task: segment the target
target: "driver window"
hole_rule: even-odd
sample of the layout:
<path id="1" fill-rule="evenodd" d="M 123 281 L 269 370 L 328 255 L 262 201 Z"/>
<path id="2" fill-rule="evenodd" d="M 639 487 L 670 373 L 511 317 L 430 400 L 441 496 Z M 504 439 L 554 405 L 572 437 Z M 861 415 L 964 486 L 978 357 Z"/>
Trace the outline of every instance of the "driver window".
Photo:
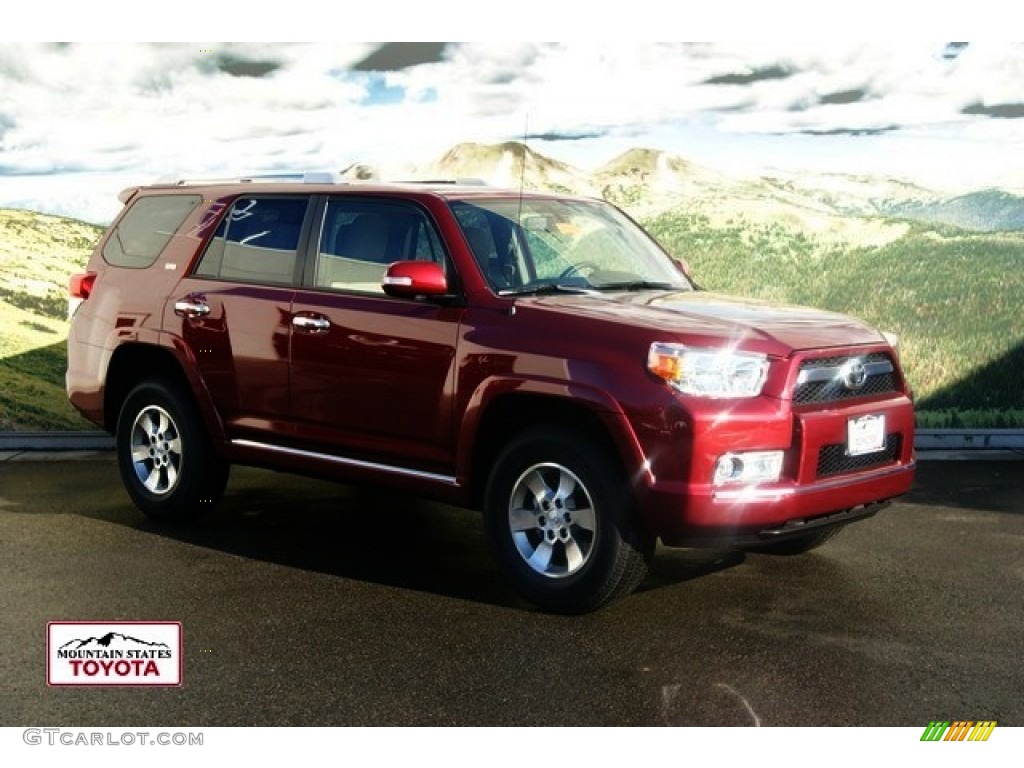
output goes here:
<path id="1" fill-rule="evenodd" d="M 444 255 L 438 237 L 424 215 L 416 207 L 399 204 L 336 198 L 329 200 L 321 231 L 314 281 L 317 287 L 337 290 L 379 294 L 383 295 L 382 281 L 389 264 L 403 260 L 427 260 L 445 264 Z"/>

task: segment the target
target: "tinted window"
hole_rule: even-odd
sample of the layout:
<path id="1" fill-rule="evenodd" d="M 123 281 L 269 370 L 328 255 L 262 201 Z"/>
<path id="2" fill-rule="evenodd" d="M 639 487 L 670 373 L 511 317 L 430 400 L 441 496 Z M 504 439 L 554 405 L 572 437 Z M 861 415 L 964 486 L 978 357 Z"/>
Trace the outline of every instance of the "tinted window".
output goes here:
<path id="1" fill-rule="evenodd" d="M 456 201 L 451 206 L 466 239 L 478 263 L 493 287 L 500 289 L 521 285 L 527 281 L 528 266 L 517 243 L 514 224 L 506 217 L 478 206 Z"/>
<path id="2" fill-rule="evenodd" d="M 613 206 L 596 201 L 560 200 L 545 198 L 526 198 L 473 201 L 457 201 L 450 204 L 474 256 L 493 288 L 502 293 L 551 285 L 567 285 L 598 290 L 628 290 L 635 286 L 655 286 L 687 290 L 692 287 L 658 245 L 639 227 Z"/>
<path id="3" fill-rule="evenodd" d="M 163 195 L 138 198 L 117 224 L 103 248 L 103 257 L 110 264 L 121 267 L 142 268 L 150 266 L 158 257 L 170 239 L 191 211 L 200 203 L 202 198 L 196 195 Z"/>
<path id="4" fill-rule="evenodd" d="M 437 234 L 422 211 L 412 205 L 334 198 L 328 201 L 320 237 L 314 283 L 317 287 L 360 292 L 383 293 L 381 282 L 388 266 L 396 261 L 413 260 L 433 261 L 445 265 L 444 252 Z"/>
<path id="5" fill-rule="evenodd" d="M 299 241 L 308 203 L 308 198 L 241 198 L 235 202 L 218 227 L 196 271 L 197 275 L 243 282 L 291 284 L 294 279 Z"/>

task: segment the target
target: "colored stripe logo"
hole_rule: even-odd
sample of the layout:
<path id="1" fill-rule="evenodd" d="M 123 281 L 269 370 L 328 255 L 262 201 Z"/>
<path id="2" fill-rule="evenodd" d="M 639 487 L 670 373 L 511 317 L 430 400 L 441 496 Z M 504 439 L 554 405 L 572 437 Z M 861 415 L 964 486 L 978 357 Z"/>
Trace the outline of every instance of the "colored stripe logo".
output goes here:
<path id="1" fill-rule="evenodd" d="M 998 722 L 996 721 L 936 721 L 930 721 L 921 737 L 920 741 L 987 741 Z"/>

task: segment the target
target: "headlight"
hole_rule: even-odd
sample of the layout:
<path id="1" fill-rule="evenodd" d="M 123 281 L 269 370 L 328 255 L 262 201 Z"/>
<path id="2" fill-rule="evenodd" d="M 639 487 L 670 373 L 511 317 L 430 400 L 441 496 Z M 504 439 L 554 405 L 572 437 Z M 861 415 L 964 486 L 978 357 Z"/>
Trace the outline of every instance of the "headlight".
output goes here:
<path id="1" fill-rule="evenodd" d="M 894 333 L 883 331 L 880 332 L 892 349 L 897 359 L 899 359 L 900 353 L 900 343 L 899 336 Z"/>
<path id="2" fill-rule="evenodd" d="M 749 398 L 759 395 L 764 384 L 769 365 L 767 358 L 762 354 L 739 351 L 692 348 L 678 344 L 654 343 L 650 348 L 648 359 L 649 370 L 681 392 L 692 395 L 714 398 Z"/>

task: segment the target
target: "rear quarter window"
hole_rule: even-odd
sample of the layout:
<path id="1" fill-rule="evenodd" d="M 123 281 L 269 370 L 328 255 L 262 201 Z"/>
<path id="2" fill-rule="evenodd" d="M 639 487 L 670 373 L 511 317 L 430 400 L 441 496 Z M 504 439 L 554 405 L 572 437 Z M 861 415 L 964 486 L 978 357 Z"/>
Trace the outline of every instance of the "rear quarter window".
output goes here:
<path id="1" fill-rule="evenodd" d="M 114 227 L 103 248 L 103 259 L 113 266 L 133 268 L 145 268 L 153 264 L 185 219 L 203 199 L 197 195 L 157 195 L 138 198 Z"/>

